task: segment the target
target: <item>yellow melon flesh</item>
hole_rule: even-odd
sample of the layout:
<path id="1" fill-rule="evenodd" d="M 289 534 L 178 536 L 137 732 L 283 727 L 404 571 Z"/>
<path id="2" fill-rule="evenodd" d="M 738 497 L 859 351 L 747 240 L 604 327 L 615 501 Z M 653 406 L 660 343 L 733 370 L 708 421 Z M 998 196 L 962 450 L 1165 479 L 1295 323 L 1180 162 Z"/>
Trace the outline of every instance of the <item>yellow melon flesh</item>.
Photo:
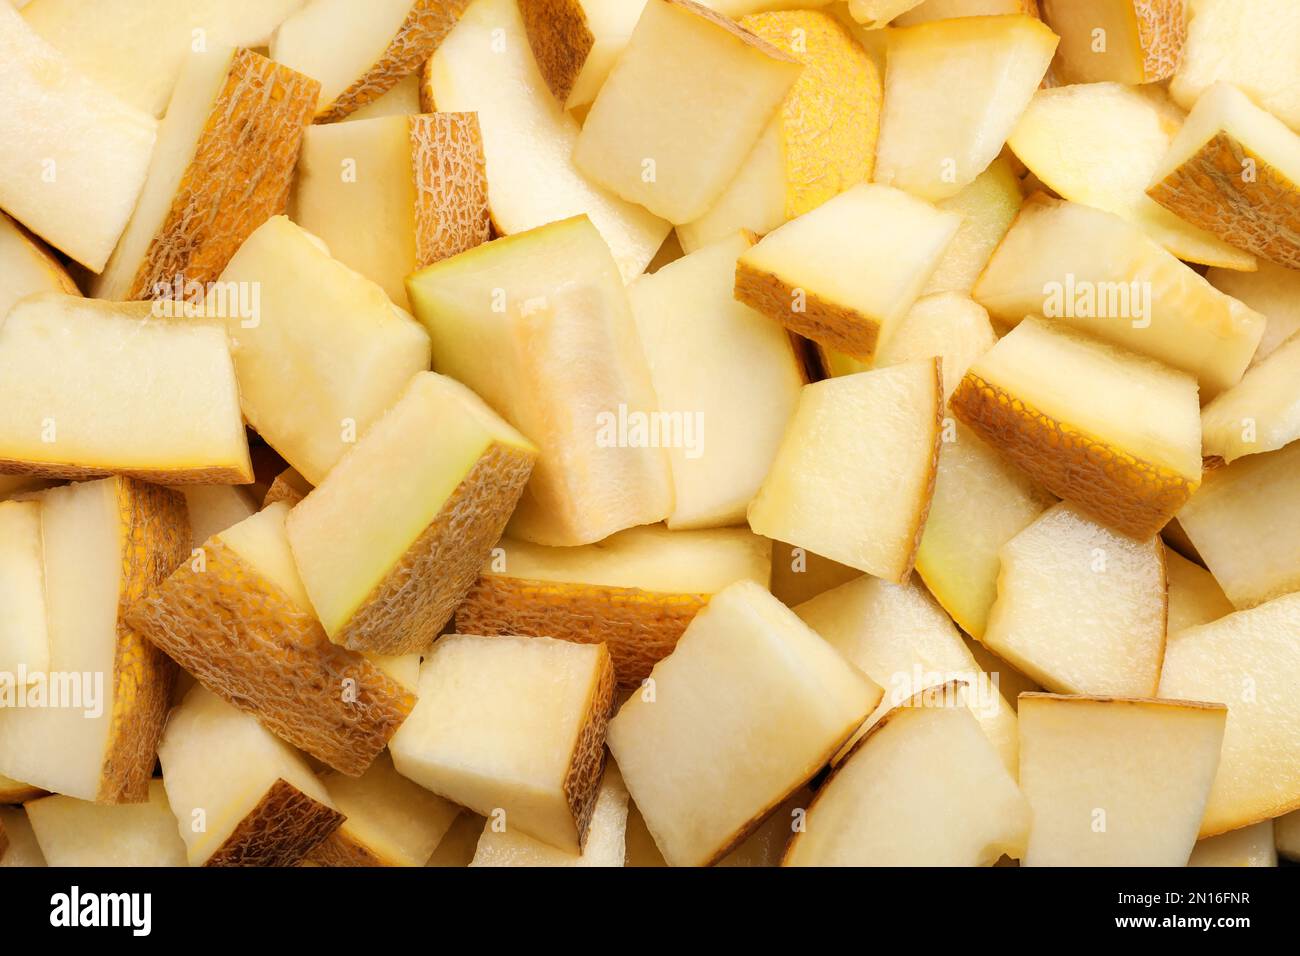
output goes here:
<path id="1" fill-rule="evenodd" d="M 1036 0 L 924 0 L 920 4 L 894 18 L 890 25 L 896 27 L 912 26 L 917 24 L 957 17 L 1014 14 L 1038 15 L 1038 5 Z"/>
<path id="2" fill-rule="evenodd" d="M 1059 56 L 1061 73 L 1071 84 L 1110 81 L 1128 84 L 1154 83 L 1169 78 L 1179 65 L 1186 32 L 1183 0 L 1100 0 L 1084 4 L 1067 0 L 1043 0 L 1043 15 L 1047 23 L 1061 38 Z"/>
<path id="3" fill-rule="evenodd" d="M 1168 586 L 1167 634 L 1173 635 L 1189 627 L 1211 622 L 1232 613 L 1235 609 L 1211 574 L 1201 566 L 1190 561 L 1168 547 L 1165 551 L 1166 574 Z"/>
<path id="4" fill-rule="evenodd" d="M 942 358 L 942 375 L 945 403 L 959 384 L 970 364 L 995 344 L 997 339 L 985 310 L 967 297 L 954 293 L 941 293 L 918 299 L 876 355 L 874 364 L 880 368 L 936 356 Z"/>
<path id="5" fill-rule="evenodd" d="M 6 215 L 0 212 L 0 320 L 4 317 L 17 302 L 29 295 L 45 292 L 60 292 L 71 295 L 80 295 L 77 287 L 64 268 L 42 243 Z"/>
<path id="6" fill-rule="evenodd" d="M 421 78 L 418 72 L 405 76 L 387 92 L 351 113 L 342 121 L 352 122 L 391 116 L 408 116 L 422 112 L 420 97 Z"/>
<path id="7" fill-rule="evenodd" d="M 821 556 L 804 548 L 773 540 L 772 550 L 770 591 L 788 607 L 793 607 L 839 585 L 860 577 L 862 572 Z"/>
<path id="8" fill-rule="evenodd" d="M 250 491 L 243 487 L 226 485 L 183 485 L 176 488 L 185 498 L 190 521 L 192 545 L 196 548 L 202 546 L 208 539 L 244 520 L 258 511 L 258 505 Z"/>
<path id="9" fill-rule="evenodd" d="M 185 843 L 181 839 L 177 822 L 168 804 L 163 782 L 156 779 L 150 782 L 147 802 L 133 804 L 101 805 L 64 796 L 52 796 L 29 802 L 24 807 L 43 856 L 49 866 L 64 867 L 140 866 L 153 867 L 187 866 Z"/>
<path id="10" fill-rule="evenodd" d="M 1274 867 L 1278 865 L 1278 852 L 1275 846 L 1273 820 L 1263 822 L 1198 841 L 1187 863 L 1188 867 Z"/>
<path id="11" fill-rule="evenodd" d="M 1206 279 L 1216 288 L 1266 317 L 1266 326 L 1253 359 L 1256 364 L 1264 359 L 1300 329 L 1300 271 L 1291 270 L 1261 259 L 1258 264 L 1258 270 L 1250 273 L 1214 268 L 1207 271 Z"/>
<path id="12" fill-rule="evenodd" d="M 1022 189 L 1009 156 L 1003 155 L 996 159 L 968 185 L 953 195 L 937 202 L 935 207 L 942 211 L 955 212 L 962 216 L 962 222 L 921 293 L 924 297 L 941 291 L 969 294 L 989 259 L 1016 217 L 1023 199 Z"/>
<path id="13" fill-rule="evenodd" d="M 0 605 L 6 609 L 0 623 L 0 674 L 17 675 L 21 672 L 29 676 L 49 670 L 50 651 L 45 592 L 45 577 L 39 501 L 0 501 Z"/>
<path id="14" fill-rule="evenodd" d="M 547 85 L 559 103 L 570 111 L 592 103 L 616 61 L 625 49 L 645 5 L 645 0 L 525 0 L 519 4 L 531 48 Z"/>
<path id="15" fill-rule="evenodd" d="M 1300 336 L 1294 336 L 1248 370 L 1239 383 L 1213 400 L 1202 412 L 1203 449 L 1205 456 L 1218 456 L 1229 462 L 1243 456 L 1274 451 L 1300 438 Z"/>

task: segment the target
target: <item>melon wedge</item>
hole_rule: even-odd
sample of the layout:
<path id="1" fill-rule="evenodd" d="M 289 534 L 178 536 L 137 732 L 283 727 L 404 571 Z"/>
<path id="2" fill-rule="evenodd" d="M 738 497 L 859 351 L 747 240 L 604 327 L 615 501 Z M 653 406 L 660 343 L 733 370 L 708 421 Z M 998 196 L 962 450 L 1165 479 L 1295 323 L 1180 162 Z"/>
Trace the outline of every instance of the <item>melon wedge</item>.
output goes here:
<path id="1" fill-rule="evenodd" d="M 0 807 L 0 848 L 0 868 L 16 867 L 42 867 L 47 865 L 42 854 L 25 811 L 20 807 Z"/>
<path id="2" fill-rule="evenodd" d="M 58 867 L 174 867 L 187 865 L 186 848 L 169 805 L 162 780 L 150 780 L 147 801 L 130 804 L 104 805 L 56 795 L 27 802 L 24 806 L 38 845 L 48 865 Z"/>
<path id="3" fill-rule="evenodd" d="M 914 360 L 938 357 L 942 360 L 942 376 L 945 404 L 961 381 L 970 365 L 997 342 L 997 338 L 984 308 L 965 296 L 957 293 L 940 293 L 918 299 L 875 356 L 875 367 L 882 368 Z"/>
<path id="4" fill-rule="evenodd" d="M 922 291 L 924 297 L 941 291 L 969 294 L 994 251 L 1015 219 L 1023 200 L 1022 188 L 1009 155 L 1000 155 L 968 185 L 953 195 L 936 203 L 936 209 L 961 215 L 962 221 Z"/>
<path id="5" fill-rule="evenodd" d="M 1187 863 L 1188 867 L 1276 867 L 1278 863 L 1278 852 L 1275 844 L 1273 820 L 1268 820 L 1250 826 L 1198 841 Z"/>
<path id="6" fill-rule="evenodd" d="M 1060 36 L 1059 71 L 1071 84 L 1110 81 L 1127 84 L 1155 83 L 1169 78 L 1179 66 L 1186 34 L 1184 0 L 1101 0 L 1082 4 L 1074 0 L 1042 0 L 1043 16 L 1049 26 Z"/>
<path id="7" fill-rule="evenodd" d="M 985 672 L 990 680 L 995 682 L 1004 699 L 1014 713 L 1017 707 L 1019 694 L 1043 690 L 1037 683 L 988 650 L 983 644 L 968 635 L 963 635 L 963 641 L 977 663 Z"/>
<path id="8" fill-rule="evenodd" d="M 1198 486 L 1201 474 L 1199 406 L 1195 381 L 1189 375 L 1040 320 L 1026 319 L 972 365 L 952 398 L 953 414 L 1044 488 L 1075 503 L 1097 519 L 1119 531 L 1140 538 L 1150 538 L 1162 528 Z"/>
<path id="9" fill-rule="evenodd" d="M 317 780 L 304 758 L 252 718 L 201 687 L 195 687 L 172 713 L 158 750 L 168 802 L 179 827 L 190 866 L 291 866 L 303 859 L 343 822 L 343 814 L 335 808 L 324 786 Z"/>
<path id="10" fill-rule="evenodd" d="M 1257 271 L 1248 273 L 1231 270 L 1211 268 L 1204 277 L 1216 288 L 1266 317 L 1266 326 L 1253 359 L 1255 363 L 1260 362 L 1300 329 L 1300 271 L 1288 269 L 1260 259 Z"/>
<path id="11" fill-rule="evenodd" d="M 63 266 L 41 242 L 0 211 L 0 321 L 8 313 L 14 304 L 29 295 L 46 292 L 80 295 L 79 290 Z"/>
<path id="12" fill-rule="evenodd" d="M 296 569 L 284 527 L 289 509 L 279 502 L 211 538 L 198 553 L 133 607 L 127 616 L 133 628 L 175 660 L 207 688 L 253 716 L 274 733 L 332 767 L 353 776 L 361 775 L 414 706 L 413 694 L 367 659 L 331 643 L 318 623 Z"/>
<path id="13" fill-rule="evenodd" d="M 586 843 L 605 764 L 604 744 L 614 693 L 613 668 L 604 645 L 583 645 L 546 638 L 449 635 L 436 643 L 420 669 L 419 703 L 393 740 L 390 749 L 398 772 L 437 794 L 568 853 L 581 853 Z"/>
<path id="14" fill-rule="evenodd" d="M 1048 694 L 1028 694 L 1020 696 L 1020 784 L 1033 812 L 1024 866 L 1184 866 L 1193 848 L 1217 769 L 1227 713 L 1223 705 L 1190 701 L 1056 696 Z"/>
<path id="15" fill-rule="evenodd" d="M 45 590 L 40 502 L 35 500 L 0 501 L 0 605 L 6 609 L 0 624 L 0 674 L 14 675 L 22 671 L 30 678 L 49 669 L 50 649 Z"/>
<path id="16" fill-rule="evenodd" d="M 344 122 L 353 122 L 391 116 L 407 116 L 423 112 L 421 101 L 421 78 L 418 71 L 402 78 L 387 92 L 356 110 L 344 118 Z"/>
<path id="17" fill-rule="evenodd" d="M 183 485 L 176 488 L 185 497 L 191 530 L 191 540 L 194 548 L 200 547 L 210 538 L 251 516 L 259 510 L 257 502 L 250 491 L 244 487 L 227 485 Z"/>
<path id="18" fill-rule="evenodd" d="M 379 284 L 396 304 L 409 309 L 404 283 L 405 277 L 417 269 L 485 242 L 490 234 L 487 189 L 479 127 L 474 114 L 436 113 L 427 115 L 394 116 L 310 128 L 305 135 L 294 195 L 294 220 L 305 229 L 323 240 L 339 261 Z"/>
<path id="19" fill-rule="evenodd" d="M 1237 385 L 1216 397 L 1202 412 L 1203 451 L 1206 456 L 1218 456 L 1228 463 L 1244 456 L 1274 451 L 1300 438 L 1300 334 L 1290 339 L 1248 370 Z"/>
<path id="20" fill-rule="evenodd" d="M 861 576 L 862 572 L 821 556 L 804 548 L 773 540 L 772 549 L 770 591 L 783 603 L 792 608 L 824 592 Z"/>
<path id="21" fill-rule="evenodd" d="M 519 5 L 532 51 L 542 75 L 559 104 L 570 110 L 591 104 L 614 64 L 625 49 L 645 5 L 643 0 L 524 0 Z"/>
<path id="22" fill-rule="evenodd" d="M 1232 613 L 1235 609 L 1211 574 L 1204 568 L 1183 557 L 1171 548 L 1165 548 L 1165 559 L 1168 590 L 1167 634 L 1173 635 L 1187 628 L 1211 622 Z"/>
<path id="23" fill-rule="evenodd" d="M 755 582 L 737 582 L 714 597 L 683 634 L 674 653 L 657 664 L 643 689 L 629 698 L 610 724 L 609 743 L 629 790 L 667 862 L 675 867 L 712 865 L 741 843 L 769 814 L 820 770 L 879 701 L 883 690 L 849 663 Z"/>

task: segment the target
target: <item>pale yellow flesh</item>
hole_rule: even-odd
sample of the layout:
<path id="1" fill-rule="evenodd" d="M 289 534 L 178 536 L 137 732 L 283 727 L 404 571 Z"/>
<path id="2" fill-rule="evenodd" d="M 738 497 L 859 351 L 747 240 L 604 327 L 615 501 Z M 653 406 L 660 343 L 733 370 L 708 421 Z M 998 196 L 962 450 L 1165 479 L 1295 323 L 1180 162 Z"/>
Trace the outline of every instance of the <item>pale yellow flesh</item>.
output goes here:
<path id="1" fill-rule="evenodd" d="M 77 295 L 76 286 L 56 259 L 33 238 L 29 236 L 7 216 L 0 212 L 0 321 L 9 312 L 13 305 L 26 296 L 44 292 L 60 292 Z"/>
<path id="2" fill-rule="evenodd" d="M 49 866 L 64 867 L 136 866 L 169 867 L 186 866 L 186 848 L 167 800 L 162 780 L 150 781 L 147 801 L 133 804 L 101 805 L 64 796 L 52 796 L 25 803 L 25 809 L 41 851 Z"/>
<path id="3" fill-rule="evenodd" d="M 406 116 L 421 113 L 420 92 L 420 77 L 418 73 L 413 73 L 401 79 L 386 93 L 349 114 L 343 121 L 352 122 L 391 116 Z"/>
<path id="4" fill-rule="evenodd" d="M 290 510 L 285 502 L 274 502 L 255 514 L 219 533 L 218 539 L 254 570 L 267 582 L 280 590 L 302 610 L 311 610 L 311 604 L 293 557 L 285 527 Z"/>
<path id="5" fill-rule="evenodd" d="M 612 68 L 624 51 L 645 5 L 645 0 L 587 0 L 582 4 L 586 27 L 593 37 L 593 43 L 579 72 L 575 79 L 565 104 L 565 109 L 574 110 L 590 104 L 595 98 Z"/>
<path id="6" fill-rule="evenodd" d="M 228 485 L 184 485 L 176 488 L 185 496 L 189 517 L 193 547 L 198 548 L 210 538 L 251 516 L 259 510 L 258 503 L 246 488 Z"/>
<path id="7" fill-rule="evenodd" d="M 1278 865 L 1278 851 L 1275 845 L 1274 823 L 1271 819 L 1259 823 L 1198 841 L 1187 863 L 1188 867 L 1274 867 Z"/>
<path id="8" fill-rule="evenodd" d="M 1274 451 L 1300 438 L 1300 336 L 1294 336 L 1248 370 L 1239 383 L 1213 400 L 1202 412 L 1203 451 L 1206 456 L 1218 456 L 1229 462 L 1244 456 Z"/>
<path id="9" fill-rule="evenodd" d="M 39 501 L 0 501 L 0 606 L 5 609 L 0 621 L 0 674 L 18 675 L 21 668 L 28 676 L 47 671 L 50 663 L 50 646 L 45 594 L 45 577 Z"/>
<path id="10" fill-rule="evenodd" d="M 1035 0 L 925 0 L 891 21 L 891 26 L 901 27 L 957 17 L 1025 13 L 1032 9 Z"/>
<path id="11" fill-rule="evenodd" d="M 987 313 L 981 306 L 965 296 L 955 293 L 940 293 L 918 299 L 875 356 L 875 366 L 882 368 L 913 360 L 937 357 L 942 358 L 942 376 L 945 402 L 950 398 L 971 364 L 998 341 Z"/>
<path id="12" fill-rule="evenodd" d="M 1061 38 L 1059 54 L 1059 70 L 1072 84 L 1111 81 L 1127 84 L 1141 84 L 1151 81 L 1144 68 L 1146 53 L 1143 48 L 1136 9 L 1141 6 L 1152 12 L 1163 6 L 1181 8 L 1183 4 L 1157 0 L 1148 3 L 1141 0 L 1103 0 L 1082 4 L 1068 0 L 1043 0 L 1045 20 Z M 1170 29 L 1174 25 L 1161 23 L 1158 29 Z M 1182 8 L 1174 15 L 1183 17 Z"/>
<path id="13" fill-rule="evenodd" d="M 21 807 L 0 807 L 0 824 L 9 842 L 8 848 L 0 857 L 0 868 L 41 867 L 47 866 L 26 813 Z"/>
<path id="14" fill-rule="evenodd" d="M 1216 288 L 1266 317 L 1267 323 L 1252 361 L 1258 364 L 1300 329 L 1300 273 L 1261 259 L 1255 273 L 1213 268 L 1207 271 L 1206 279 Z"/>
<path id="15" fill-rule="evenodd" d="M 962 222 L 923 290 L 922 296 L 945 291 L 968 294 L 1019 211 L 1023 198 L 1020 182 L 1008 156 L 999 156 L 969 184 L 957 193 L 936 203 L 936 209 L 961 214 Z"/>
<path id="16" fill-rule="evenodd" d="M 1235 609 L 1211 574 L 1201 566 L 1190 561 L 1170 548 L 1165 548 L 1165 561 L 1168 586 L 1167 634 L 1173 635 L 1187 628 L 1211 622 L 1232 613 Z"/>

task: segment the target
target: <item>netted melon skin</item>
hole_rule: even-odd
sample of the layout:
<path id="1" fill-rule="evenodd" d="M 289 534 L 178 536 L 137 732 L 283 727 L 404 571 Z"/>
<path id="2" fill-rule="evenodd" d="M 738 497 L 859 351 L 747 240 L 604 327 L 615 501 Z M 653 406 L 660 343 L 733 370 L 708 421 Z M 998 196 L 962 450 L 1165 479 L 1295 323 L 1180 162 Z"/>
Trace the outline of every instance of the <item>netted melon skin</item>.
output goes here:
<path id="1" fill-rule="evenodd" d="M 251 812 L 238 824 L 233 832 L 203 865 L 207 867 L 273 867 L 292 866 L 300 862 L 341 825 L 345 818 L 343 814 L 305 794 L 283 779 L 279 779 L 270 788 Z"/>
<path id="2" fill-rule="evenodd" d="M 413 172 L 417 192 L 415 211 L 416 267 L 421 268 L 487 242 L 491 232 L 485 159 L 477 114 L 444 112 L 409 117 Z"/>
<path id="3" fill-rule="evenodd" d="M 577 828 L 579 847 L 584 848 L 607 759 L 606 741 L 609 722 L 612 717 L 615 681 L 613 665 L 607 648 L 602 645 L 598 666 L 599 670 L 588 705 L 586 718 L 582 722 L 571 760 L 562 785 L 565 798 Z"/>
<path id="4" fill-rule="evenodd" d="M 880 324 L 842 305 L 823 298 L 808 290 L 797 289 L 777 275 L 751 267 L 742 262 L 737 265 L 734 294 L 737 300 L 779 322 L 789 330 L 820 344 L 854 358 L 868 361 L 874 355 L 881 329 Z M 799 309 L 794 308 L 798 297 L 801 301 Z"/>
<path id="5" fill-rule="evenodd" d="M 364 844 L 353 837 L 341 827 L 316 846 L 306 858 L 309 862 L 326 867 L 382 867 L 395 865 L 384 859 Z"/>

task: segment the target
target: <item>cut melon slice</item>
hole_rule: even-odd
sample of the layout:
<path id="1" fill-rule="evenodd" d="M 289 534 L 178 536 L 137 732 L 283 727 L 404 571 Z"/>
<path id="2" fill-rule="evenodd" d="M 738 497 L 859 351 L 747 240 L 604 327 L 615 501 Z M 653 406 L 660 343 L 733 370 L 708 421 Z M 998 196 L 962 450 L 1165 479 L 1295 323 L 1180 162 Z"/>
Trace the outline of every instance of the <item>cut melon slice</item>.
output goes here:
<path id="1" fill-rule="evenodd" d="M 0 621 L 0 675 L 9 675 L 9 679 L 29 680 L 48 671 L 50 662 L 50 646 L 46 606 L 40 504 L 38 500 L 0 501 L 0 605 L 6 609 Z"/>
<path id="2" fill-rule="evenodd" d="M 674 653 L 657 664 L 643 689 L 624 704 L 610 725 L 609 744 L 630 791 L 667 863 L 674 866 L 711 865 L 740 844 L 769 814 L 820 770 L 881 699 L 882 689 L 850 664 L 755 582 L 738 582 L 716 595 L 685 631 Z"/>
<path id="3" fill-rule="evenodd" d="M 42 867 L 47 866 L 25 811 L 20 807 L 8 807 L 0 806 L 0 868 L 15 867 Z"/>
<path id="4" fill-rule="evenodd" d="M 91 81 L 34 30 L 13 7 L 6 3 L 0 6 L 0 86 L 5 92 L 6 107 L 0 115 L 0 207 L 28 228 L 94 272 L 102 270 L 127 223 L 145 180 L 159 124 L 152 118 Z"/>
<path id="5" fill-rule="evenodd" d="M 412 694 L 366 658 L 331 643 L 319 625 L 296 569 L 284 527 L 289 508 L 278 502 L 209 540 L 197 554 L 132 608 L 127 618 L 134 629 L 177 661 L 204 686 L 252 715 L 273 732 L 332 767 L 354 776 L 362 774 L 415 704 Z"/>
<path id="6" fill-rule="evenodd" d="M 893 581 L 903 582 L 911 571 L 930 504 L 939 452 L 943 404 L 939 359 L 928 359 L 807 385 L 769 475 L 749 509 L 749 524 L 757 533 L 807 548 L 838 562 Z"/>
<path id="7" fill-rule="evenodd" d="M 614 65 L 590 109 L 574 147 L 573 160 L 581 171 L 617 194 L 674 223 L 689 223 L 706 213 L 734 177 L 802 70 L 800 63 L 729 19 L 688 0 L 648 0 L 623 53 Z"/>
<path id="8" fill-rule="evenodd" d="M 1276 867 L 1278 863 L 1278 852 L 1275 844 L 1273 820 L 1269 820 L 1202 840 L 1197 843 L 1187 863 L 1188 867 Z"/>
<path id="9" fill-rule="evenodd" d="M 194 548 L 201 547 L 208 539 L 253 515 L 259 510 L 257 503 L 250 491 L 243 487 L 227 485 L 183 485 L 176 488 L 185 496 L 191 531 L 191 540 Z"/>
<path id="10" fill-rule="evenodd" d="M 1075 502 L 1092 516 L 1122 532 L 1142 539 L 1155 535 L 1181 507 L 1201 481 L 1200 424 L 1196 384 L 1190 375 L 1036 319 L 1026 319 L 972 365 L 951 400 L 954 413 L 972 430 L 1049 491 Z"/>
<path id="11" fill-rule="evenodd" d="M 77 678 L 45 685 L 45 706 L 14 706 L 0 709 L 0 773 L 46 790 L 102 804 L 144 801 L 155 762 L 155 748 L 167 713 L 175 666 L 124 622 L 126 610 L 161 582 L 190 552 L 184 499 L 174 491 L 126 478 L 116 477 L 50 489 L 40 494 L 51 673 Z"/>
<path id="12" fill-rule="evenodd" d="M 228 293 L 224 309 L 207 305 L 225 318 L 239 381 L 240 400 L 247 422 L 310 482 L 317 485 L 356 439 L 390 406 L 413 375 L 429 368 L 429 338 L 410 316 L 392 304 L 380 287 L 332 258 L 322 242 L 284 217 L 274 216 L 246 239 L 223 272 L 220 284 Z"/>
<path id="13" fill-rule="evenodd" d="M 187 865 L 186 848 L 169 805 L 162 780 L 155 779 L 149 783 L 147 800 L 142 803 L 103 805 L 64 796 L 51 796 L 25 803 L 24 808 L 47 865 L 58 867 L 174 867 Z"/>
<path id="14" fill-rule="evenodd" d="M 803 336 L 855 358 L 869 359 L 915 302 L 961 222 L 959 214 L 938 212 L 931 205 L 885 185 L 860 184 L 767 235 L 738 259 L 735 280 L 735 297 Z"/>
<path id="15" fill-rule="evenodd" d="M 1165 559 L 1168 590 L 1167 634 L 1173 635 L 1187 628 L 1211 622 L 1232 613 L 1235 609 L 1211 574 L 1204 568 L 1183 557 L 1171 549 L 1165 548 Z"/>
<path id="16" fill-rule="evenodd" d="M 585 213 L 609 246 L 625 282 L 643 273 L 672 227 L 639 205 L 624 201 L 587 180 L 576 168 L 572 154 L 581 126 L 552 96 L 533 56 L 517 4 L 511 0 L 476 0 L 425 67 L 422 89 L 424 110 L 476 112 L 482 133 L 492 221 L 499 235 L 512 235 Z"/>
<path id="17" fill-rule="evenodd" d="M 1293 691 L 1300 678 L 1300 644 L 1295 637 L 1300 627 L 1300 594 L 1289 594 L 1264 604 L 1170 636 L 1160 686 L 1161 697 L 1183 697 L 1226 703 L 1228 714 L 1222 759 L 1200 830 L 1201 837 L 1216 835 L 1300 808 L 1300 752 L 1294 744 L 1300 737 L 1300 700 Z"/>
<path id="18" fill-rule="evenodd" d="M 472 113 L 436 113 L 427 115 L 395 116 L 309 128 L 305 136 L 294 196 L 295 222 L 324 241 L 338 260 L 379 284 L 396 304 L 408 308 L 404 277 L 419 268 L 488 241 L 490 231 L 487 190 L 478 120 Z"/>
<path id="19" fill-rule="evenodd" d="M 532 51 L 547 85 L 559 103 L 570 110 L 591 104 L 613 66 L 625 49 L 645 5 L 645 0 L 523 0 L 519 5 Z"/>
<path id="20" fill-rule="evenodd" d="M 1268 357 L 1248 370 L 1237 385 L 1215 398 L 1202 411 L 1203 453 L 1207 456 L 1218 456 L 1229 462 L 1244 456 L 1274 451 L 1300 438 L 1300 334 L 1270 353 Z"/>
<path id="21" fill-rule="evenodd" d="M 172 713 L 158 750 L 167 798 L 186 846 L 186 855 L 191 866 L 290 866 L 300 861 L 342 824 L 343 817 L 302 756 L 252 718 L 201 687 L 195 687 Z"/>
<path id="22" fill-rule="evenodd" d="M 850 568 L 803 548 L 778 541 L 772 541 L 772 552 L 770 590 L 781 602 L 792 608 L 824 592 L 861 576 L 862 572 L 855 568 Z"/>
<path id="23" fill-rule="evenodd" d="M 938 210 L 957 213 L 962 216 L 961 224 L 922 291 L 924 297 L 941 291 L 969 294 L 994 251 L 1012 224 L 1023 201 L 1022 189 L 1010 156 L 1002 155 L 996 159 L 968 185 L 953 195 L 936 203 Z"/>
<path id="24" fill-rule="evenodd" d="M 345 123 L 392 116 L 408 116 L 423 112 L 421 101 L 421 78 L 418 71 L 403 77 L 387 92 L 356 110 L 343 119 Z"/>
<path id="25" fill-rule="evenodd" d="M 1001 548 L 997 601 L 992 606 L 981 642 L 1048 690 L 1064 693 L 1143 697 L 1154 696 L 1159 681 L 1166 636 L 1166 582 L 1163 546 L 1157 536 L 1139 542 L 1095 522 L 1067 501 L 1048 510 Z"/>
<path id="26" fill-rule="evenodd" d="M 918 299 L 875 356 L 875 366 L 881 368 L 919 359 L 938 357 L 942 360 L 942 376 L 945 404 L 961 381 L 970 365 L 996 343 L 997 339 L 985 309 L 965 296 L 957 293 L 941 293 Z"/>
<path id="27" fill-rule="evenodd" d="M 963 635 L 963 641 L 975 660 L 996 685 L 1013 712 L 1017 709 L 1019 695 L 1023 693 L 1041 691 L 1041 686 L 990 651 L 981 643 L 968 635 Z"/>
<path id="28" fill-rule="evenodd" d="M 965 702 L 960 681 L 925 690 L 884 716 L 860 741 L 822 786 L 808 808 L 803 830 L 794 834 L 784 856 L 783 866 L 990 866 L 1002 856 L 1022 857 L 1029 828 L 1029 808 L 998 753 L 983 733 Z"/>
<path id="29" fill-rule="evenodd" d="M 1024 866 L 1184 866 L 1192 851 L 1217 767 L 1227 713 L 1223 705 L 1179 700 L 1122 699 L 1027 694 L 1020 697 L 1020 784 L 1033 812 Z"/>
<path id="30" fill-rule="evenodd" d="M 1111 81 L 1127 84 L 1155 83 L 1169 78 L 1179 65 L 1186 33 L 1184 0 L 1101 0 L 1082 4 L 1074 0 L 1043 0 L 1043 16 L 1049 26 L 1060 36 L 1059 69 L 1063 78 L 1072 83 Z"/>
<path id="31" fill-rule="evenodd" d="M 0 211 L 0 321 L 5 317 L 15 303 L 29 295 L 46 292 L 80 295 L 78 288 L 58 259 L 36 238 Z"/>
<path id="32" fill-rule="evenodd" d="M 452 379 L 428 371 L 413 378 L 398 401 L 305 499 L 291 510 L 284 528 L 306 591 L 326 633 L 334 643 L 353 649 L 386 654 L 410 654 L 428 649 L 467 592 L 510 517 L 532 470 L 536 449 L 467 388 Z"/>
<path id="33" fill-rule="evenodd" d="M 495 241 L 430 266 L 407 279 L 414 310 L 433 336 L 436 370 L 462 381 L 541 449 L 532 479 L 511 525 L 513 535 L 558 547 L 588 544 L 631 526 L 662 521 L 672 510 L 672 486 L 664 435 L 656 420 L 657 401 L 624 288 L 607 246 L 587 217 L 576 217 Z"/>
<path id="34" fill-rule="evenodd" d="M 1207 271 L 1205 278 L 1216 288 L 1266 317 L 1266 326 L 1253 359 L 1257 364 L 1300 330 L 1300 271 L 1287 269 L 1262 259 L 1256 271 L 1251 273 L 1213 268 Z"/>
<path id="35" fill-rule="evenodd" d="M 547 638 L 448 636 L 437 642 L 421 668 L 418 705 L 392 741 L 391 750 L 398 772 L 433 792 L 569 853 L 581 853 L 586 842 L 605 763 L 604 743 L 615 690 L 613 670 L 605 645 L 583 645 Z"/>
<path id="36" fill-rule="evenodd" d="M 1012 14 L 1023 14 L 1037 17 L 1039 13 L 1037 0 L 924 0 L 920 4 L 893 19 L 890 25 L 896 27 L 912 26 L 933 21 L 961 17 Z"/>
<path id="37" fill-rule="evenodd" d="M 676 500 L 666 522 L 671 530 L 742 524 L 746 509 L 769 470 L 805 379 L 801 364 L 789 335 L 778 325 L 732 297 L 737 258 L 752 246 L 749 238 L 738 233 L 638 279 L 628 287 L 628 295 L 662 416 L 680 423 L 681 440 L 672 442 L 668 452 Z"/>

